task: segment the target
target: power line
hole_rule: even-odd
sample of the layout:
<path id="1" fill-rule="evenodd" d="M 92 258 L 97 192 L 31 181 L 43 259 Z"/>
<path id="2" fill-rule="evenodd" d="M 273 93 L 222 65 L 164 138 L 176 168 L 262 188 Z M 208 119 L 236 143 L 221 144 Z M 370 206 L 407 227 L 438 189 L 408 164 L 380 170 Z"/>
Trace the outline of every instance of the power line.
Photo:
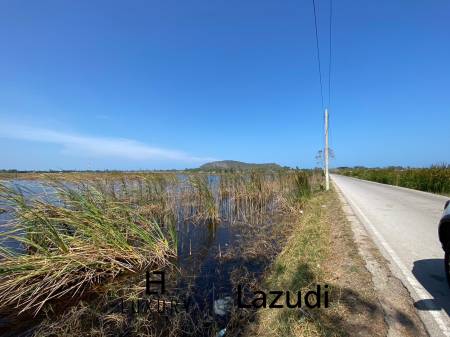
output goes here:
<path id="1" fill-rule="evenodd" d="M 317 19 L 317 14 L 316 9 L 315 0 L 312 0 L 313 4 L 314 19 L 315 27 L 316 48 L 317 54 L 318 67 L 320 87 L 322 109 L 325 107 L 324 102 L 323 83 L 321 61 L 320 54 L 319 39 Z M 329 25 L 329 53 L 328 76 L 328 102 L 327 106 L 329 107 L 331 104 L 331 77 L 332 55 L 332 18 L 333 14 L 332 5 L 332 0 L 330 0 Z"/>
<path id="2" fill-rule="evenodd" d="M 329 123 L 329 116 L 328 109 L 330 105 L 331 101 L 331 69 L 332 43 L 331 39 L 332 35 L 332 0 L 330 0 L 329 28 L 329 53 L 328 76 L 328 103 L 326 108 L 324 105 L 324 101 L 323 88 L 322 77 L 321 64 L 319 42 L 317 19 L 317 15 L 316 11 L 315 0 L 312 0 L 313 4 L 315 29 L 316 45 L 318 65 L 322 109 L 324 109 L 324 131 L 325 135 L 324 154 L 324 164 L 325 184 L 325 188 L 328 192 L 329 188 Z"/>
<path id="3" fill-rule="evenodd" d="M 312 0 L 313 4 L 314 14 L 315 30 L 316 42 L 317 55 L 318 65 L 319 76 L 320 84 L 320 89 L 321 97 L 322 109 L 324 108 L 323 89 L 322 80 L 321 63 L 320 58 L 319 41 L 318 34 L 317 21 L 316 8 L 315 4 L 315 0 Z"/>
<path id="4" fill-rule="evenodd" d="M 330 106 L 331 102 L 331 72 L 332 54 L 332 15 L 333 13 L 332 8 L 333 10 L 332 4 L 332 0 L 330 0 L 330 6 L 329 25 L 329 58 L 328 77 L 328 107 Z"/>
<path id="5" fill-rule="evenodd" d="M 329 3 L 330 10 L 329 13 L 329 56 L 328 77 L 328 109 L 331 105 L 331 76 L 332 56 L 332 25 L 333 9 L 333 5 L 332 0 L 330 0 Z M 329 133 L 328 136 L 331 140 L 330 134 Z M 329 125 L 329 121 L 328 119 L 328 123 Z"/>

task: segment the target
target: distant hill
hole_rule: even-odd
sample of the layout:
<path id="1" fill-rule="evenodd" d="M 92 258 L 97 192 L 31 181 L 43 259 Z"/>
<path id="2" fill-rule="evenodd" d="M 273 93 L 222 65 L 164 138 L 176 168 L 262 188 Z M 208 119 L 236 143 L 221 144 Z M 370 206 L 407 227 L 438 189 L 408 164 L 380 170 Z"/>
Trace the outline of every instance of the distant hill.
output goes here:
<path id="1" fill-rule="evenodd" d="M 283 168 L 275 163 L 262 163 L 264 164 L 248 163 L 231 160 L 224 160 L 222 161 L 216 161 L 204 164 L 205 165 L 200 166 L 200 170 L 226 170 L 231 169 L 238 170 L 255 169 L 274 170 L 278 170 Z"/>

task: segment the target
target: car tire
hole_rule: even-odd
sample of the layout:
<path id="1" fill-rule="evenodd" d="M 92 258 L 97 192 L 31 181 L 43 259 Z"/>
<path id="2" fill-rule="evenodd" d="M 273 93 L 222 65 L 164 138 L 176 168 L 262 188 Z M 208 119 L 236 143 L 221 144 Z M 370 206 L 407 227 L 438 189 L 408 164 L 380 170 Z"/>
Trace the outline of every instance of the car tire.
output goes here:
<path id="1" fill-rule="evenodd" d="M 445 270 L 447 281 L 450 288 L 450 251 L 447 250 L 445 253 L 444 264 L 445 262 Z"/>

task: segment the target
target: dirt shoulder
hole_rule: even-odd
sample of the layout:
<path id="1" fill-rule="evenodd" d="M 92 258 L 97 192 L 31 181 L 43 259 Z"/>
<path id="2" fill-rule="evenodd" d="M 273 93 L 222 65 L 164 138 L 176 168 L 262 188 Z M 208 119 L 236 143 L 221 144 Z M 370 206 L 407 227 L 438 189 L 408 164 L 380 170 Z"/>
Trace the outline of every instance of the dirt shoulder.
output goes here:
<path id="1" fill-rule="evenodd" d="M 309 309 L 304 306 L 297 308 L 260 309 L 257 313 L 255 321 L 248 326 L 247 335 L 270 336 L 427 336 L 422 323 L 412 308 L 412 303 L 408 293 L 399 281 L 390 274 L 387 266 L 369 239 L 363 236 L 348 213 L 335 191 L 315 195 L 305 206 L 304 211 L 287 242 L 286 246 L 279 255 L 266 275 L 263 283 L 266 290 L 276 290 L 289 291 L 295 295 L 300 289 L 303 294 L 310 290 L 314 290 L 317 284 L 323 286 L 327 285 L 330 290 L 330 304 L 328 308 L 319 308 Z"/>
<path id="2" fill-rule="evenodd" d="M 391 337 L 402 336 L 428 336 L 424 326 L 414 308 L 413 301 L 408 291 L 401 281 L 393 275 L 389 267 L 389 263 L 381 254 L 368 234 L 364 226 L 358 219 L 338 188 L 334 187 L 342 206 L 343 211 L 352 228 L 354 239 L 358 248 L 358 252 L 364 259 L 366 268 L 371 274 L 372 278 L 372 282 L 375 288 L 388 328 L 387 336 Z"/>

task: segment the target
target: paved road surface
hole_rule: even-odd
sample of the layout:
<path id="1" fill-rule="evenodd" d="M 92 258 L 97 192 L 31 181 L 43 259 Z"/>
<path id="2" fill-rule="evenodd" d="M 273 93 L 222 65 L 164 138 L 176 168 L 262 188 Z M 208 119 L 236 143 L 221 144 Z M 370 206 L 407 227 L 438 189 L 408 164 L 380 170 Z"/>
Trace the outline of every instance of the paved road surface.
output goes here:
<path id="1" fill-rule="evenodd" d="M 444 203 L 448 198 L 441 196 L 362 180 L 338 175 L 332 175 L 332 179 L 339 188 L 382 252 L 391 263 L 391 268 L 395 275 L 401 279 L 410 292 L 415 305 L 431 336 L 440 336 L 450 337 L 450 290 L 447 285 L 444 272 L 443 253 L 437 234 L 438 223 L 442 214 Z"/>

